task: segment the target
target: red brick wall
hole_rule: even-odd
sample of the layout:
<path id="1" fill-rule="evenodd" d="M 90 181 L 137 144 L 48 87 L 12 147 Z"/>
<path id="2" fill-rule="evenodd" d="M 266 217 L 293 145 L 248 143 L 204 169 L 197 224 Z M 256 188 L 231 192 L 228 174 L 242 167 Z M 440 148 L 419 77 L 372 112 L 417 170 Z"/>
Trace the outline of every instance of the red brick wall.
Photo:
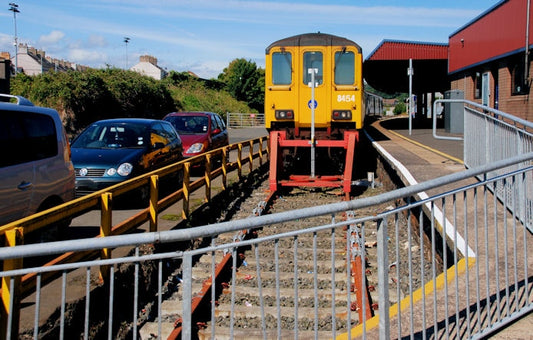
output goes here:
<path id="1" fill-rule="evenodd" d="M 482 73 L 490 71 L 490 95 L 489 102 L 491 107 L 495 107 L 495 75 L 498 80 L 498 110 L 511 114 L 523 119 L 533 122 L 533 97 L 530 101 L 531 88 L 528 95 L 511 95 L 512 84 L 511 83 L 511 73 L 505 60 L 499 62 L 495 62 L 488 66 L 484 69 L 468 70 L 452 76 L 451 85 L 452 90 L 456 89 L 464 91 L 465 99 L 473 102 L 481 103 L 481 99 L 474 99 L 474 72 L 478 72 Z M 533 79 L 533 63 L 530 62 L 529 73 L 529 79 Z"/>

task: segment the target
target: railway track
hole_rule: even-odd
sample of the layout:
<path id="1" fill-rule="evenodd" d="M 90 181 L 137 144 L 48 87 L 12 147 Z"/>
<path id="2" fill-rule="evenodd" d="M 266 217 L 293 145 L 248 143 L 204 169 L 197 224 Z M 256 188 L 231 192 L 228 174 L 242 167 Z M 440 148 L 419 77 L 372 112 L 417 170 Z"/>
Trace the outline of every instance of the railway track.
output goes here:
<path id="1" fill-rule="evenodd" d="M 256 246 L 237 248 L 234 263 L 231 252 L 201 255 L 193 269 L 193 324 L 197 330 L 198 338 L 236 339 L 253 338 L 295 338 L 322 338 L 347 332 L 349 328 L 359 324 L 361 317 L 370 318 L 373 314 L 374 303 L 377 299 L 373 290 L 377 285 L 376 225 L 369 224 L 365 226 L 365 235 L 355 234 L 359 226 L 347 226 L 342 230 L 324 231 L 313 234 L 303 234 L 296 237 L 280 237 Z M 343 198 L 341 189 L 315 190 L 294 188 L 285 195 L 278 193 L 273 197 L 269 197 L 268 184 L 266 180 L 245 202 L 242 209 L 232 218 L 239 219 L 260 213 L 273 213 L 338 202 Z M 181 291 L 178 284 L 177 290 L 162 305 L 163 335 L 168 334 L 164 329 L 171 329 L 169 339 L 179 338 L 181 330 Z M 262 228 L 249 233 L 249 237 L 262 238 L 331 223 L 331 217 L 318 217 L 310 219 L 294 221 Z M 158 333 L 157 322 L 148 322 L 142 327 L 141 334 L 142 339 L 156 338 L 154 334 Z M 216 271 L 215 310 L 211 312 L 211 288 L 214 263 L 218 264 Z M 222 234 L 214 242 L 218 244 L 230 243 L 243 235 Z M 366 261 L 360 261 L 358 265 L 350 255 L 357 251 L 357 247 L 365 247 Z M 377 206 L 356 213 L 361 216 L 373 215 L 384 210 L 387 206 Z M 384 189 L 378 187 L 365 189 L 361 196 L 369 196 L 381 193 Z M 346 219 L 345 213 L 333 217 L 337 222 Z M 235 263 L 235 279 L 231 280 L 231 269 Z M 395 290 L 391 295 L 391 302 L 397 301 Z M 355 273 L 365 273 L 364 277 Z"/>

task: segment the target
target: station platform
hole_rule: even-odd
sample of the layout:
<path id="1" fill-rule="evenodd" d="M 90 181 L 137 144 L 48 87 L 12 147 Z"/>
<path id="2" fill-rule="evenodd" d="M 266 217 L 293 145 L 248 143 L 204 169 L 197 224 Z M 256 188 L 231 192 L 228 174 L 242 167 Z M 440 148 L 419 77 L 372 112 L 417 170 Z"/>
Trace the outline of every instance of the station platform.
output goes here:
<path id="1" fill-rule="evenodd" d="M 463 141 L 456 141 L 437 139 L 433 137 L 432 122 L 429 118 L 419 122 L 413 119 L 411 131 L 409 131 L 409 121 L 407 115 L 393 118 L 385 118 L 371 122 L 365 129 L 372 139 L 379 153 L 389 154 L 391 165 L 396 171 L 406 186 L 411 185 L 449 174 L 466 170 L 463 161 Z M 533 339 L 531 332 L 533 328 L 533 313 L 529 313 L 503 329 L 491 334 L 487 339 Z M 457 136 L 459 135 L 447 133 L 444 128 L 437 126 L 437 135 L 442 136 Z M 449 188 L 439 188 L 440 194 Z M 439 192 L 426 192 L 430 196 Z M 477 254 L 484 257 L 484 254 Z"/>
<path id="2" fill-rule="evenodd" d="M 376 131 L 369 131 L 373 139 L 403 165 L 408 169 L 418 183 L 455 172 L 461 171 L 465 169 L 463 163 L 463 141 L 457 141 L 437 139 L 433 137 L 432 122 L 429 118 L 422 121 L 417 121 L 413 120 L 411 131 L 409 131 L 409 122 L 408 117 L 400 116 L 400 117 L 379 120 L 371 123 L 370 128 Z M 438 135 L 456 137 L 461 135 L 447 133 L 444 129 L 437 126 Z"/>

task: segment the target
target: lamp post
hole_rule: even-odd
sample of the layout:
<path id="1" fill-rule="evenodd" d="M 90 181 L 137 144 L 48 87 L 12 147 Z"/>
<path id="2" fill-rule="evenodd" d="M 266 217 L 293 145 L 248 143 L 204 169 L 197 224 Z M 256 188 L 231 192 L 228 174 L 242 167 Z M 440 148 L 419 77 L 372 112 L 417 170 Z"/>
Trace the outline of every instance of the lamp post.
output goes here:
<path id="1" fill-rule="evenodd" d="M 14 27 L 15 33 L 14 37 L 15 53 L 15 74 L 17 74 L 18 70 L 18 41 L 17 32 L 16 17 L 16 13 L 20 13 L 19 9 L 18 8 L 18 4 L 11 2 L 13 3 L 9 3 L 10 7 L 9 10 L 13 12 L 14 22 Z"/>
<path id="2" fill-rule="evenodd" d="M 130 38 L 128 37 L 124 37 L 124 41 L 126 48 L 126 71 L 128 68 L 128 44 L 130 40 Z"/>

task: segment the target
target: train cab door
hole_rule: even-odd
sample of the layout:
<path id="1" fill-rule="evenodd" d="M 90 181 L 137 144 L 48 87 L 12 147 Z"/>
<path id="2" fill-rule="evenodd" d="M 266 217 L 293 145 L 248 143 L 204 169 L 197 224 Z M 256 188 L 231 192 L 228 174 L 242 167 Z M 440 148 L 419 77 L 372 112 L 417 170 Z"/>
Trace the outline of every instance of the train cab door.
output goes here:
<path id="1" fill-rule="evenodd" d="M 301 91 L 299 92 L 298 111 L 294 121 L 300 122 L 298 127 L 307 129 L 311 127 L 312 121 L 312 107 L 315 111 L 314 114 L 315 128 L 322 128 L 327 127 L 328 118 L 327 116 L 330 111 L 328 103 L 330 102 L 327 88 L 330 81 L 328 72 L 324 72 L 327 68 L 328 58 L 327 47 L 317 46 L 306 48 L 302 48 L 301 55 L 302 64 L 300 69 L 301 75 Z M 312 78 L 312 72 L 315 72 L 314 78 L 315 82 L 314 95 L 313 99 Z"/>
<path id="2" fill-rule="evenodd" d="M 358 129 L 362 127 L 364 116 L 364 105 L 363 82 L 361 65 L 363 64 L 361 51 L 353 46 L 338 46 L 333 49 L 331 55 L 332 55 L 331 74 L 333 75 L 332 84 L 332 118 L 338 122 L 345 122 L 349 121 L 355 123 L 354 127 Z M 349 112 L 352 114 L 344 116 L 340 114 L 343 112 Z M 340 116 L 336 116 L 334 112 L 338 112 Z"/>
<path id="3" fill-rule="evenodd" d="M 265 74 L 265 118 L 266 128 L 276 128 L 274 122 L 281 122 L 282 124 L 294 120 L 294 117 L 286 117 L 277 114 L 280 113 L 292 112 L 296 111 L 297 100 L 297 96 L 299 88 L 299 79 L 295 70 L 297 67 L 297 47 L 289 46 L 291 47 L 275 47 L 267 54 L 265 62 L 267 71 Z"/>

